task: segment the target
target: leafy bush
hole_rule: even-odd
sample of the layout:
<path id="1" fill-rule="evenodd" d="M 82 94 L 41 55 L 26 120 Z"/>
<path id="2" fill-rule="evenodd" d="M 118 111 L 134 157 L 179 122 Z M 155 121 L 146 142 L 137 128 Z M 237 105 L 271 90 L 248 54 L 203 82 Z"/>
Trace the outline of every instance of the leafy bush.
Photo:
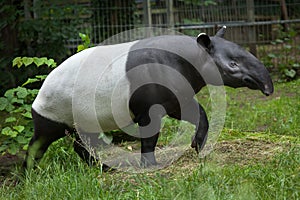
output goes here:
<path id="1" fill-rule="evenodd" d="M 0 114 L 5 117 L 0 120 L 2 127 L 0 125 L 0 154 L 3 154 L 7 152 L 13 155 L 17 154 L 21 149 L 26 150 L 29 142 L 33 134 L 33 126 L 31 112 L 31 106 L 39 90 L 37 89 L 30 89 L 25 87 L 26 85 L 34 83 L 43 81 L 48 75 L 37 75 L 32 78 L 28 78 L 26 82 L 16 88 L 13 88 L 6 91 L 3 97 L 0 97 Z M 17 68 L 34 66 L 36 67 L 45 66 L 49 68 L 56 68 L 56 63 L 53 59 L 49 59 L 45 57 L 37 58 L 39 57 L 16 57 L 12 63 L 13 67 L 19 67 Z M 90 40 L 87 34 L 79 33 L 79 35 L 83 43 L 82 45 L 78 45 L 77 50 L 78 52 L 90 47 Z"/>
<path id="2" fill-rule="evenodd" d="M 300 55 L 298 55 L 300 48 L 300 46 L 296 44 L 294 40 L 297 34 L 297 33 L 294 29 L 290 28 L 287 32 L 285 32 L 280 29 L 278 29 L 278 37 L 275 41 L 271 42 L 271 47 L 272 51 L 266 55 L 262 57 L 262 60 L 265 65 L 274 72 L 278 73 L 279 75 L 279 79 L 282 81 L 289 81 L 295 79 L 299 76 L 300 68 L 300 64 L 297 57 Z"/>
<path id="3" fill-rule="evenodd" d="M 45 79 L 47 75 L 38 75 L 33 78 L 29 78 L 23 85 L 16 88 L 10 89 L 5 92 L 4 97 L 0 97 L 0 111 L 3 116 L 5 116 L 3 120 L 3 126 L 1 131 L 0 144 L 0 153 L 4 153 L 7 152 L 13 155 L 19 152 L 20 148 L 26 150 L 30 139 L 32 136 L 33 130 L 33 126 L 31 114 L 31 105 L 33 101 L 38 93 L 38 89 L 29 89 L 25 87 L 28 84 L 41 81 Z M 17 66 L 19 68 L 23 66 L 27 67 L 32 64 L 36 65 L 38 67 L 44 65 L 52 68 L 57 66 L 53 59 L 48 59 L 45 57 L 41 58 L 33 57 L 35 58 L 27 57 L 18 57 L 13 60 L 13 66 Z"/>

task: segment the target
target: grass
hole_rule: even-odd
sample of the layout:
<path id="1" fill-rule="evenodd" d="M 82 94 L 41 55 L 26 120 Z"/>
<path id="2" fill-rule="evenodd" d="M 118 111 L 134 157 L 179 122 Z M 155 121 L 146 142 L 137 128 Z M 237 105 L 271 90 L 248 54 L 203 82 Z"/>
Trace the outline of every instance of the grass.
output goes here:
<path id="1" fill-rule="evenodd" d="M 61 140 L 52 145 L 37 169 L 22 177 L 17 169 L 13 171 L 11 176 L 7 176 L 4 183 L 0 185 L 0 199 L 107 199 L 235 199 L 300 199 L 300 142 L 299 138 L 300 132 L 300 80 L 284 84 L 276 84 L 274 96 L 265 97 L 257 91 L 242 89 L 235 90 L 227 88 L 227 101 L 228 105 L 225 126 L 213 152 L 204 159 L 197 158 L 195 152 L 190 149 L 178 160 L 168 167 L 157 171 L 139 174 L 129 173 L 119 171 L 103 173 L 96 167 L 88 167 L 80 159 L 73 150 L 68 139 Z M 208 108 L 210 103 L 206 101 L 205 91 L 199 95 L 199 99 Z M 161 143 L 165 143 L 166 138 L 162 138 Z M 14 181 L 18 179 L 18 184 Z"/>

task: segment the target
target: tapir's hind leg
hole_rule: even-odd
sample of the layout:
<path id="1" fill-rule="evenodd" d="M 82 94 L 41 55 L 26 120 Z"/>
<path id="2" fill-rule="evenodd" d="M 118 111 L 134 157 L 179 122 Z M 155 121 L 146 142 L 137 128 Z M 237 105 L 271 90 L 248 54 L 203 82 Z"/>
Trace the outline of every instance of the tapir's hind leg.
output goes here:
<path id="1" fill-rule="evenodd" d="M 76 139 L 74 142 L 74 150 L 87 164 L 91 166 L 91 165 L 95 165 L 100 164 L 100 161 L 93 156 L 88 150 L 89 146 L 85 144 L 79 136 L 77 132 L 76 134 Z M 102 170 L 104 171 L 113 170 L 110 167 L 102 163 Z M 94 134 L 90 134 L 89 139 L 95 139 L 97 142 L 98 140 L 98 134 L 92 133 Z M 86 132 L 85 134 L 81 134 L 84 135 L 88 135 Z"/>
<path id="2" fill-rule="evenodd" d="M 74 134 L 74 130 L 71 130 L 67 125 L 50 120 L 40 115 L 32 108 L 32 116 L 34 124 L 34 134 L 29 144 L 28 150 L 26 156 L 23 166 L 26 169 L 30 169 L 34 167 L 34 164 L 40 160 L 48 148 L 50 144 L 59 139 L 66 136 L 66 130 L 70 134 Z M 81 140 L 77 134 L 74 144 L 74 149 L 77 154 L 90 165 L 96 164 L 97 160 L 92 156 L 91 156 L 89 152 L 86 148 L 84 144 Z M 104 171 L 111 170 L 109 167 L 103 164 L 101 169 Z"/>
<path id="3" fill-rule="evenodd" d="M 34 163 L 41 159 L 45 152 L 48 148 L 50 144 L 66 135 L 65 132 L 68 128 L 66 125 L 61 123 L 55 122 L 44 117 L 40 115 L 33 109 L 32 110 L 32 116 L 34 124 L 34 134 L 29 144 L 29 145 L 25 160 L 23 164 L 23 168 L 30 169 L 34 167 Z"/>

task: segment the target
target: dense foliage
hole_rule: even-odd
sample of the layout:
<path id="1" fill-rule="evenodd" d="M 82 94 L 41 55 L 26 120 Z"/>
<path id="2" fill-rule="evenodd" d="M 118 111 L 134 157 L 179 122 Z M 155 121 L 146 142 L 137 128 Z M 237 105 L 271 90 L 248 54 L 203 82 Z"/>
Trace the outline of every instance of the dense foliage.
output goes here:
<path id="1" fill-rule="evenodd" d="M 17 154 L 21 149 L 26 150 L 28 146 L 29 141 L 32 136 L 33 132 L 33 126 L 31 114 L 31 105 L 39 91 L 40 90 L 28 88 L 26 87 L 35 83 L 41 83 L 48 75 L 35 75 L 34 77 L 28 78 L 26 82 L 19 86 L 15 88 L 9 89 L 5 92 L 3 97 L 0 97 L 0 114 L 5 117 L 0 118 L 0 154 L 9 153 L 13 155 Z M 12 62 L 12 67 L 22 68 L 33 67 L 37 68 L 44 67 L 52 69 L 56 67 L 57 65 L 53 58 L 49 59 L 45 57 L 37 58 L 39 57 L 16 57 Z M 80 32 L 79 35 L 83 44 L 77 45 L 77 52 L 81 51 L 91 46 L 89 36 Z"/>
<path id="2" fill-rule="evenodd" d="M 300 46 L 297 42 L 297 31 L 291 26 L 288 31 L 282 31 L 283 27 L 276 28 L 276 33 L 278 36 L 277 40 L 272 41 L 270 46 L 267 47 L 267 54 L 261 57 L 261 59 L 266 66 L 273 74 L 277 76 L 280 81 L 289 81 L 298 78 L 300 75 L 300 69 L 299 54 Z"/>
<path id="3" fill-rule="evenodd" d="M 36 96 L 38 92 L 38 89 L 29 89 L 24 86 L 31 83 L 43 81 L 46 77 L 46 75 L 38 75 L 33 78 L 29 78 L 26 82 L 16 88 L 13 88 L 6 91 L 3 97 L 0 97 L 0 109 L 1 115 L 6 117 L 1 119 L 1 123 L 0 150 L 0 154 L 7 152 L 14 155 L 20 151 L 21 149 L 26 150 L 30 139 L 32 136 L 33 130 L 33 126 L 31 114 L 31 105 Z M 48 59 L 45 57 L 41 58 L 33 57 L 18 57 L 13 60 L 13 66 L 19 67 L 26 67 L 34 64 L 36 67 L 45 66 L 52 68 L 57 66 L 53 59 Z"/>
<path id="4" fill-rule="evenodd" d="M 6 0 L 0 2 L 0 14 L 1 18 L 0 27 L 0 35 L 2 39 L 0 42 L 0 51 L 1 55 L 0 62 L 0 69 L 1 73 L 0 80 L 0 95 L 4 94 L 5 90 L 20 84 L 26 80 L 28 76 L 33 76 L 37 74 L 42 74 L 49 73 L 49 70 L 44 68 L 23 68 L 20 70 L 12 70 L 10 66 L 11 62 L 16 56 L 43 57 L 50 57 L 59 63 L 72 54 L 72 49 L 66 45 L 67 41 L 80 40 L 78 36 L 78 28 L 89 21 L 81 16 L 89 16 L 91 12 L 81 5 L 73 4 L 63 4 L 59 0 L 52 0 L 50 4 L 49 1 L 33 1 L 29 0 L 13 1 Z M 77 45 L 73 47 L 75 49 Z"/>

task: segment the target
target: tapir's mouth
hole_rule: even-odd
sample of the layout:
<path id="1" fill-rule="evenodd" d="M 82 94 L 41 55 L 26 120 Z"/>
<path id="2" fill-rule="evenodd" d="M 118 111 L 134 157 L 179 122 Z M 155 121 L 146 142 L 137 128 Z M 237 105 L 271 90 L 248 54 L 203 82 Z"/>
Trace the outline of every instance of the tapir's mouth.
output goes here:
<path id="1" fill-rule="evenodd" d="M 248 76 L 244 76 L 242 80 L 243 80 L 244 84 L 251 89 L 258 89 L 262 91 L 262 93 L 266 95 L 267 96 L 268 96 L 273 93 L 273 85 L 270 89 L 268 85 L 269 84 L 263 84 L 263 83 L 259 81 L 259 82 L 255 80 L 255 79 L 250 76 L 246 75 Z"/>

